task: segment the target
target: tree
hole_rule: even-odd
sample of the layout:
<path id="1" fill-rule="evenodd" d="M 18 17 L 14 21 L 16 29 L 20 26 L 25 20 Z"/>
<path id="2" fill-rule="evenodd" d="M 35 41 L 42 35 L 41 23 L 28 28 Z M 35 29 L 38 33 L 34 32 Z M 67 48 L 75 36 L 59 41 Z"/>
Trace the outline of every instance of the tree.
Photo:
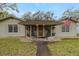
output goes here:
<path id="1" fill-rule="evenodd" d="M 6 12 L 0 12 L 0 19 L 1 19 L 5 18 L 9 16 L 9 13 L 5 11 Z"/>
<path id="2" fill-rule="evenodd" d="M 32 13 L 31 12 L 27 12 L 23 14 L 25 15 L 22 16 L 22 19 L 25 19 L 30 20 L 32 16 Z"/>
<path id="3" fill-rule="evenodd" d="M 44 15 L 45 15 L 43 11 L 39 11 L 35 12 L 32 16 L 32 19 L 37 20 L 44 20 Z"/>
<path id="4" fill-rule="evenodd" d="M 49 11 L 45 13 L 45 19 L 46 19 L 48 20 L 53 19 L 54 13 L 53 13 Z"/>
<path id="5" fill-rule="evenodd" d="M 17 17 L 15 15 L 8 13 L 10 12 L 5 11 L 4 12 L 0 12 L 0 20 L 11 16 L 13 17 Z"/>
<path id="6" fill-rule="evenodd" d="M 66 9 L 68 10 L 64 11 L 63 16 L 63 18 L 68 17 L 79 18 L 79 9 Z"/>
<path id="7" fill-rule="evenodd" d="M 7 18 L 5 17 L 11 16 L 15 16 L 11 14 L 9 14 L 8 9 L 9 11 L 12 10 L 18 12 L 19 12 L 17 6 L 17 4 L 15 3 L 0 3 L 0 19 Z"/>
<path id="8" fill-rule="evenodd" d="M 0 11 L 12 10 L 18 12 L 19 12 L 18 7 L 17 9 L 17 4 L 15 3 L 0 3 Z"/>
<path id="9" fill-rule="evenodd" d="M 28 19 L 31 20 L 52 20 L 53 18 L 54 13 L 50 12 L 51 11 L 46 12 L 40 11 L 39 11 L 32 13 L 33 12 L 28 12 L 24 13 L 24 15 L 22 17 L 23 19 L 28 20 Z"/>

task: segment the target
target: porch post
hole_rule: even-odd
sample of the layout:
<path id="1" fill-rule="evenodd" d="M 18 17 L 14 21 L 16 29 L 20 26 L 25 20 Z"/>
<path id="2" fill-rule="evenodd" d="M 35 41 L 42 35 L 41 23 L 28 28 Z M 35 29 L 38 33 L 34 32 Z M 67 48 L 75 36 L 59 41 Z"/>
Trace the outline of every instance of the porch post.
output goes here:
<path id="1" fill-rule="evenodd" d="M 51 37 L 52 35 L 52 24 L 51 26 Z"/>
<path id="2" fill-rule="evenodd" d="M 44 23 L 43 26 L 43 37 L 45 36 L 44 33 L 45 35 L 44 28 Z"/>
<path id="3" fill-rule="evenodd" d="M 39 33 L 38 32 L 38 24 L 36 24 L 37 30 L 37 38 Z"/>
<path id="4" fill-rule="evenodd" d="M 25 39 L 27 36 L 27 26 L 25 26 Z"/>
<path id="5" fill-rule="evenodd" d="M 30 24 L 30 26 L 30 36 L 31 38 L 31 34 L 32 28 Z"/>

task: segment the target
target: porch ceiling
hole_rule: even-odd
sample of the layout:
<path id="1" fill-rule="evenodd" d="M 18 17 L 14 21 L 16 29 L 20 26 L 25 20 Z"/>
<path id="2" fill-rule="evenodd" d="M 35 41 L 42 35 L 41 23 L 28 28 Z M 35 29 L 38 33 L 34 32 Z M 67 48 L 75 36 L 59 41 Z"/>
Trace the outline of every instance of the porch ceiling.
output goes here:
<path id="1" fill-rule="evenodd" d="M 25 21 L 21 21 L 20 24 L 27 25 L 57 25 L 61 23 L 56 21 L 50 20 L 27 20 Z"/>

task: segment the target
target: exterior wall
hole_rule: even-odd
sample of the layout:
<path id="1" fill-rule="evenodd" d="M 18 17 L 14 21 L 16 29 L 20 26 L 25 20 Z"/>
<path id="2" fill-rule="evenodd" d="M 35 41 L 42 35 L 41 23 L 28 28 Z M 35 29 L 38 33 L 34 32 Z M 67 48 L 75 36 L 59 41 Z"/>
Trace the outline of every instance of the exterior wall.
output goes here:
<path id="1" fill-rule="evenodd" d="M 10 20 L 6 20 L 2 22 L 0 22 L 0 37 L 4 37 L 13 36 L 25 36 L 25 26 L 18 24 L 20 21 L 18 20 L 12 19 L 8 19 Z M 9 33 L 8 30 L 8 24 L 17 24 L 18 25 L 18 32 L 13 33 Z"/>
<path id="2" fill-rule="evenodd" d="M 2 22 L 0 22 L 0 37 L 4 37 L 15 36 L 15 37 L 17 36 L 20 37 L 18 36 L 23 37 L 25 36 L 25 26 L 18 24 L 20 21 L 18 20 L 12 19 L 8 19 L 10 20 L 6 20 Z M 55 29 L 55 34 L 56 32 L 55 36 L 57 37 L 64 38 L 73 38 L 77 37 L 77 34 L 76 23 L 72 22 L 70 27 L 70 31 L 68 32 L 62 32 L 62 23 L 61 25 L 57 25 Z M 8 24 L 17 24 L 18 25 L 18 32 L 13 33 L 9 33 L 8 30 Z M 53 33 L 53 30 L 52 31 Z"/>
<path id="3" fill-rule="evenodd" d="M 73 38 L 77 37 L 77 31 L 76 27 L 77 27 L 76 23 L 72 22 L 70 26 L 70 28 L 69 32 L 62 32 L 62 24 L 57 26 L 56 26 L 55 30 L 56 34 L 55 36 L 62 38 Z"/>

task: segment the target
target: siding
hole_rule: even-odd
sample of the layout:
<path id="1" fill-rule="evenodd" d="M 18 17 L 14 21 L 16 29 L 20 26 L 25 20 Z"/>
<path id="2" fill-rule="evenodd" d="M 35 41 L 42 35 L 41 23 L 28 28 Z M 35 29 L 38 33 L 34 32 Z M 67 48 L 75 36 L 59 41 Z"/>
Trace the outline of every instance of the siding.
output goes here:
<path id="1" fill-rule="evenodd" d="M 10 20 L 6 20 L 2 22 L 0 22 L 0 37 L 4 37 L 13 36 L 25 36 L 25 26 L 18 24 L 20 21 L 18 20 L 12 19 L 8 19 Z M 8 30 L 8 24 L 17 24 L 18 25 L 18 32 L 16 33 L 9 33 Z"/>
<path id="2" fill-rule="evenodd" d="M 62 24 L 57 26 L 56 25 L 55 33 L 56 31 L 56 35 L 57 37 L 66 38 L 75 38 L 77 34 L 77 30 L 76 25 L 77 27 L 76 23 L 72 22 L 70 27 L 70 31 L 68 32 L 62 32 Z"/>

